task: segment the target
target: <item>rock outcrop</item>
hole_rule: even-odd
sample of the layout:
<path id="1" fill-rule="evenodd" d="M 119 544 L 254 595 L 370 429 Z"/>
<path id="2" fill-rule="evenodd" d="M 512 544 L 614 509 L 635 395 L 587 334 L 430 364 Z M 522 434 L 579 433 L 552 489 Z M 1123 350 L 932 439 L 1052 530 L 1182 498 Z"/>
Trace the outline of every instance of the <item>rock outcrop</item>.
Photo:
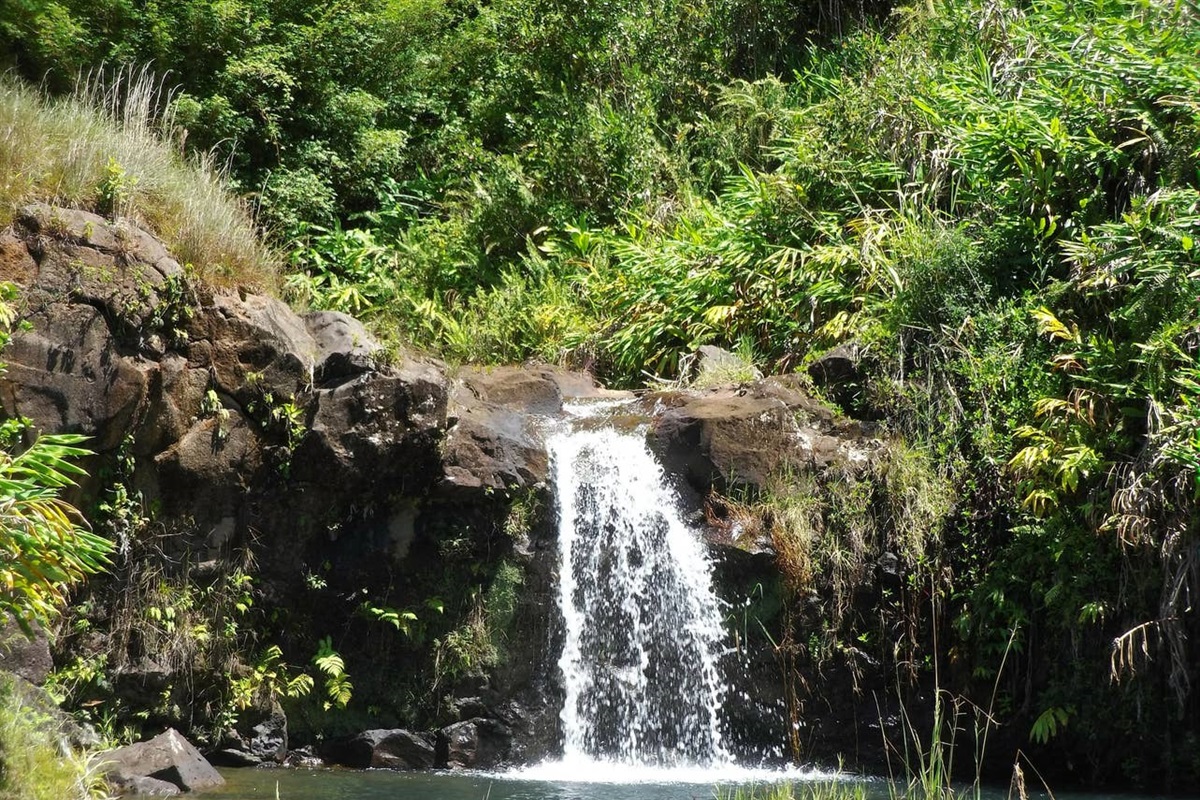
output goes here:
<path id="1" fill-rule="evenodd" d="M 456 377 L 451 399 L 450 417 L 453 424 L 444 447 L 444 489 L 451 494 L 533 487 L 545 481 L 547 465 L 537 421 L 561 415 L 564 402 L 574 400 L 622 397 L 627 395 L 600 388 L 590 376 L 546 366 L 524 368 L 505 366 L 488 368 L 464 368 Z"/>
<path id="2" fill-rule="evenodd" d="M 380 729 L 365 731 L 347 740 L 335 741 L 321 748 L 320 753 L 327 762 L 357 769 L 380 768 L 403 770 L 424 770 L 436 767 L 436 738 L 433 734 L 416 733 L 403 729 Z"/>
<path id="3" fill-rule="evenodd" d="M 761 489 L 784 470 L 822 471 L 837 465 L 864 465 L 882 451 L 883 443 L 868 424 L 840 418 L 806 392 L 796 376 L 778 376 L 733 387 L 652 393 L 642 397 L 641 406 L 654 417 L 651 442 L 669 470 L 682 476 L 702 495 L 711 490 Z"/>
<path id="4" fill-rule="evenodd" d="M 53 669 L 53 663 L 48 638 L 45 632 L 39 629 L 33 631 L 33 636 L 27 636 L 14 622 L 10 621 L 0 626 L 0 670 L 10 672 L 33 684 L 42 684 Z"/>
<path id="5" fill-rule="evenodd" d="M 494 719 L 475 718 L 457 723 L 440 730 L 438 737 L 439 763 L 449 769 L 491 769 L 506 763 L 512 746 L 512 731 L 503 723 Z"/>

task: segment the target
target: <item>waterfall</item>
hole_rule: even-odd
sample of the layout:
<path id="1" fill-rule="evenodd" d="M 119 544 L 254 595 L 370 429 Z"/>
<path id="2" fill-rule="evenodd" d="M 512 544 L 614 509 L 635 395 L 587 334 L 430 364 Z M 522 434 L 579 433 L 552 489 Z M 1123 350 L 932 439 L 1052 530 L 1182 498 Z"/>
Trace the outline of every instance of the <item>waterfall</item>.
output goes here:
<path id="1" fill-rule="evenodd" d="M 719 767 L 732 762 L 722 737 L 720 711 L 726 691 L 717 665 L 725 646 L 721 606 L 712 586 L 712 566 L 698 532 L 683 521 L 676 497 L 641 433 L 591 425 L 579 425 L 552 433 L 548 441 L 559 521 L 559 603 L 565 628 L 565 642 L 559 663 L 566 696 L 561 716 L 564 739 L 564 762 L 601 762 L 650 767 Z"/>

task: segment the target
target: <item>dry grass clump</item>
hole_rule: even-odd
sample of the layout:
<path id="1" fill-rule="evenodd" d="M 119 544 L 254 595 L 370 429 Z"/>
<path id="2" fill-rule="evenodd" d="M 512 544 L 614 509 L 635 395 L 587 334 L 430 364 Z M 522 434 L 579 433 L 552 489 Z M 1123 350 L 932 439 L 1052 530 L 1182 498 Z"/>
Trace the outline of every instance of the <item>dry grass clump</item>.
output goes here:
<path id="1" fill-rule="evenodd" d="M 161 237 L 181 263 L 190 264 L 202 279 L 220 285 L 240 285 L 273 290 L 277 280 L 278 259 L 260 240 L 248 206 L 229 192 L 210 158 L 185 158 L 182 148 L 183 133 L 174 126 L 169 110 L 169 99 L 148 72 L 124 73 L 104 86 L 97 81 L 83 84 L 74 98 L 51 99 L 11 76 L 0 76 L 0 223 L 10 222 L 19 207 L 35 200 L 133 219 Z"/>

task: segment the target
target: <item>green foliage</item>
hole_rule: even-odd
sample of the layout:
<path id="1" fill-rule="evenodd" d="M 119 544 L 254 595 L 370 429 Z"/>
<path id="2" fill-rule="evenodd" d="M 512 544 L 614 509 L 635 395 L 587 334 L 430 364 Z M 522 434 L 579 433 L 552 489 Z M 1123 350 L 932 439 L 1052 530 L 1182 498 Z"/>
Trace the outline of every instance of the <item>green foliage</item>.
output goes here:
<path id="1" fill-rule="evenodd" d="M 717 787 L 716 798 L 720 800 L 865 800 L 869 796 L 867 783 L 847 778 L 833 781 L 817 781 L 793 783 L 781 783 L 763 786 L 729 788 Z"/>
<path id="2" fill-rule="evenodd" d="M 284 698 L 299 698 L 308 695 L 314 686 L 313 678 L 309 675 L 293 669 L 284 661 L 282 652 L 277 645 L 270 645 L 262 652 L 254 663 L 239 677 L 232 679 L 230 701 L 234 709 L 243 711 L 254 706 L 272 703 Z"/>
<path id="3" fill-rule="evenodd" d="M 827 580 L 831 613 L 813 648 L 844 655 L 864 644 L 847 600 L 885 546 L 911 575 L 937 576 L 883 600 L 907 622 L 906 644 L 922 649 L 918 594 L 931 592 L 947 613 L 935 626 L 960 674 L 990 678 L 1009 646 L 1023 655 L 1006 690 L 1040 745 L 1062 748 L 1082 764 L 1137 731 L 1148 731 L 1139 774 L 1168 771 L 1165 743 L 1196 736 L 1185 710 L 1194 702 L 1200 633 L 1188 599 L 1199 593 L 1200 366 L 1196 365 L 1200 220 L 1200 78 L 1193 66 L 1200 42 L 1195 7 L 1166 0 L 951 0 L 900 9 L 883 24 L 861 24 L 827 5 L 719 0 L 569 4 L 554 0 L 476 2 L 349 0 L 330 9 L 253 0 L 149 4 L 61 0 L 7 5 L 0 14 L 0 44 L 25 74 L 62 89 L 82 65 L 155 63 L 184 82 L 170 105 L 191 146 L 228 155 L 232 182 L 255 196 L 274 237 L 289 248 L 287 288 L 301 303 L 362 314 L 380 330 L 458 361 L 564 361 L 626 386 L 679 377 L 681 362 L 701 343 L 744 350 L 765 370 L 794 370 L 838 344 L 855 344 L 863 379 L 838 401 L 900 444 L 873 475 L 847 475 L 827 487 L 786 475 L 770 497 L 729 501 L 730 513 L 770 531 L 792 588 Z M 15 121 L 0 153 L 5 199 L 53 196 L 157 221 L 161 167 L 84 123 L 76 105 L 50 103 L 7 87 L 0 104 Z M 462 676 L 500 661 L 505 585 L 499 578 L 478 586 L 460 626 L 437 639 L 442 672 Z M 299 436 L 299 409 L 273 400 L 260 417 L 290 443 Z M 89 144 L 78 164 L 43 158 L 46 130 Z M 409 612 L 380 606 L 373 618 L 415 632 Z M 127 88 L 134 110 L 167 105 Z M 143 113 L 130 130 L 157 130 Z M 223 413 L 215 395 L 204 411 Z"/>
<path id="4" fill-rule="evenodd" d="M 115 158 L 110 157 L 106 166 L 103 179 L 97 189 L 98 198 L 96 207 L 104 213 L 114 217 L 119 216 L 129 202 L 131 193 L 137 182 L 137 177 L 129 175 L 126 169 L 119 164 Z"/>
<path id="5" fill-rule="evenodd" d="M 0 424 L 0 556 L 0 613 L 16 621 L 27 633 L 35 625 L 44 626 L 59 614 L 71 586 L 106 567 L 113 543 L 87 529 L 79 512 L 60 497 L 61 490 L 75 484 L 71 477 L 87 474 L 70 461 L 91 454 L 78 446 L 86 437 L 70 434 L 40 435 L 26 448 L 19 444 L 27 426 L 20 420 L 8 420 Z"/>
<path id="6" fill-rule="evenodd" d="M 320 640 L 317 653 L 313 656 L 313 663 L 325 679 L 325 690 L 326 698 L 323 704 L 325 710 L 335 707 L 344 709 L 352 698 L 353 687 L 346 672 L 343 658 L 332 648 L 332 638 L 327 636 Z"/>
<path id="7" fill-rule="evenodd" d="M 435 644 L 436 661 L 435 670 L 438 681 L 482 674 L 488 669 L 503 663 L 506 657 L 505 643 L 517 608 L 518 591 L 524 582 L 524 575 L 519 566 L 502 560 L 485 591 L 475 591 L 470 599 L 470 607 L 464 624 L 448 633 Z"/>

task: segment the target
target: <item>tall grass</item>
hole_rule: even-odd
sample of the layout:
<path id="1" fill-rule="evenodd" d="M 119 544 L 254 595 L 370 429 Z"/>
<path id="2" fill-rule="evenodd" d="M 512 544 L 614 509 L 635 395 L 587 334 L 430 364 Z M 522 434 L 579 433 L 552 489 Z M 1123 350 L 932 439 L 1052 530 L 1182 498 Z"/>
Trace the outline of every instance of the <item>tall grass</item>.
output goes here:
<path id="1" fill-rule="evenodd" d="M 106 82 L 94 78 L 82 83 L 74 98 L 50 99 L 11 76 L 0 76 L 0 223 L 9 223 L 23 204 L 39 201 L 130 218 L 144 225 L 164 240 L 180 263 L 191 264 L 203 279 L 219 284 L 273 288 L 276 281 L 276 258 L 259 239 L 248 207 L 227 190 L 220 171 L 208 157 L 185 158 L 182 147 L 186 132 L 174 126 L 166 93 L 148 72 L 125 72 Z"/>
<path id="2" fill-rule="evenodd" d="M 23 699 L 10 678 L 0 677 L 0 798 L 7 800 L 79 800 L 108 797 L 103 779 L 91 765 L 87 756 L 67 749 L 59 740 L 53 721 L 47 719 L 40 710 Z"/>
<path id="3" fill-rule="evenodd" d="M 868 800 L 867 786 L 860 780 L 834 780 L 830 781 L 787 783 L 754 787 L 739 787 L 731 789 L 718 789 L 716 796 L 717 800 Z"/>

